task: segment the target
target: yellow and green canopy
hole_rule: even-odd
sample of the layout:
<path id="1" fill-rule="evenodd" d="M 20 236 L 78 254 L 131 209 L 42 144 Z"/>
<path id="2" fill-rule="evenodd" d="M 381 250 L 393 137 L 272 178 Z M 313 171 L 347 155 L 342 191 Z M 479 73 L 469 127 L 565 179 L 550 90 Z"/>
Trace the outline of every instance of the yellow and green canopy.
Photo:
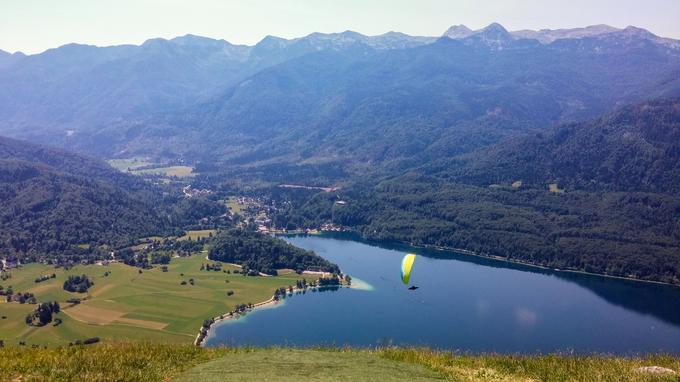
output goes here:
<path id="1" fill-rule="evenodd" d="M 411 272 L 416 256 L 415 254 L 407 254 L 403 259 L 401 265 L 401 277 L 404 284 L 408 284 L 409 282 Z"/>

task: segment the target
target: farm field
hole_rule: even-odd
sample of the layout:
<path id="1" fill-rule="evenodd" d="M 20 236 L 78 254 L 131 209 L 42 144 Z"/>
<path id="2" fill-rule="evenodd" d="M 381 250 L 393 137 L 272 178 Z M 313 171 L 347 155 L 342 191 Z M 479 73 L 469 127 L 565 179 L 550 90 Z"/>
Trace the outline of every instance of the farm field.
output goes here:
<path id="1" fill-rule="evenodd" d="M 120 264 L 75 266 L 67 271 L 40 264 L 28 264 L 11 271 L 12 277 L 0 283 L 5 288 L 11 286 L 15 293 L 31 292 L 36 295 L 38 302 L 58 301 L 63 310 L 54 317 L 64 320 L 59 326 L 32 327 L 25 324 L 24 319 L 37 306 L 29 304 L 0 302 L 0 310 L 5 318 L 0 320 L 0 339 L 9 345 L 24 342 L 28 345 L 63 345 L 75 340 L 98 336 L 104 341 L 114 340 L 192 343 L 204 319 L 224 314 L 238 304 L 255 303 L 269 299 L 276 288 L 292 286 L 301 276 L 292 273 L 276 277 L 246 277 L 239 274 L 200 270 L 201 264 L 208 263 L 204 252 L 190 257 L 172 259 L 165 273 L 158 267 L 140 272 L 138 268 Z M 66 292 L 62 287 L 67 276 L 86 274 L 95 284 L 84 294 Z M 56 273 L 56 278 L 38 283 L 34 281 L 38 276 Z M 85 299 L 80 305 L 70 306 L 66 301 L 72 298 Z M 222 270 L 234 271 L 239 268 L 223 264 Z M 228 289 L 235 293 L 231 296 L 227 296 Z"/>
<path id="2" fill-rule="evenodd" d="M 162 175 L 167 176 L 186 177 L 191 176 L 193 172 L 193 168 L 189 166 L 170 166 L 166 167 L 161 167 L 149 169 L 140 170 L 136 170 L 131 173 L 135 174 Z"/>
<path id="3" fill-rule="evenodd" d="M 127 172 L 128 169 L 133 170 L 137 167 L 143 166 L 152 165 L 153 163 L 144 158 L 136 157 L 135 158 L 121 159 L 117 159 L 107 160 L 108 164 L 120 171 Z"/>
<path id="4" fill-rule="evenodd" d="M 135 158 L 107 160 L 108 164 L 120 171 L 138 175 L 162 175 L 170 177 L 170 176 L 183 177 L 191 176 L 193 172 L 193 168 L 189 166 L 162 166 L 157 163 L 152 162 L 145 158 L 135 157 Z M 159 167 L 143 169 L 138 169 L 141 167 L 145 167 L 148 166 L 159 166 Z"/>
<path id="5" fill-rule="evenodd" d="M 217 231 L 213 229 L 209 230 L 193 230 L 187 231 L 185 235 L 178 238 L 178 240 L 197 240 L 203 238 L 207 238 L 211 236 L 212 235 L 216 234 Z"/>

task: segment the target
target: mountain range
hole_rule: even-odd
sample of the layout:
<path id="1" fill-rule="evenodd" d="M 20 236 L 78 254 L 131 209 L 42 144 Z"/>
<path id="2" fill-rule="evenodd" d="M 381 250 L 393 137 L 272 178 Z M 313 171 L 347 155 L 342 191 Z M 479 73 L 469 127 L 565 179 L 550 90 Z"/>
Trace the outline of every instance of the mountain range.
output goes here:
<path id="1" fill-rule="evenodd" d="M 523 132 L 601 115 L 622 105 L 652 98 L 679 96 L 680 51 L 676 40 L 665 39 L 633 26 L 622 30 L 602 25 L 578 29 L 509 32 L 497 23 L 476 31 L 460 26 L 449 29 L 442 37 L 416 37 L 393 32 L 378 36 L 366 36 L 350 31 L 332 34 L 314 33 L 306 37 L 288 40 L 269 36 L 253 46 L 233 45 L 226 41 L 189 35 L 169 40 L 152 39 L 139 46 L 128 45 L 103 47 L 70 44 L 35 55 L 0 55 L 0 134 L 59 145 L 105 158 L 146 155 L 239 165 L 246 163 L 344 163 L 365 171 L 364 163 L 377 163 L 393 169 L 403 169 L 432 158 L 466 153 Z"/>

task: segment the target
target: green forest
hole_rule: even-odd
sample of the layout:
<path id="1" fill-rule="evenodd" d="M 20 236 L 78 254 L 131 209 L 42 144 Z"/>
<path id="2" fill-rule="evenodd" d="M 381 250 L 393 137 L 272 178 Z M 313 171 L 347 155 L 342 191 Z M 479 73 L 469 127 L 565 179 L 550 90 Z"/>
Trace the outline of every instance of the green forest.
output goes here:
<path id="1" fill-rule="evenodd" d="M 230 230 L 230 231 L 218 234 L 214 239 L 210 247 L 208 258 L 211 260 L 237 264 L 243 266 L 243 273 L 255 275 L 262 273 L 270 275 L 277 275 L 277 269 L 292 269 L 300 273 L 305 270 L 340 273 L 339 267 L 318 256 L 312 252 L 295 247 L 281 239 L 243 230 Z"/>

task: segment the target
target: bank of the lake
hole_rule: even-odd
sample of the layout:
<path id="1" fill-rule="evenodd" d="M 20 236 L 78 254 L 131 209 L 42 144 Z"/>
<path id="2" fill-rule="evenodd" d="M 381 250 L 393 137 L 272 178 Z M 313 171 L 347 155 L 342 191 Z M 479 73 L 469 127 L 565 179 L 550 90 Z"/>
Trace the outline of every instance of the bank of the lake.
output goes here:
<path id="1" fill-rule="evenodd" d="M 418 244 L 401 241 L 381 241 L 369 239 L 356 230 L 344 228 L 336 231 L 325 231 L 320 229 L 294 230 L 287 231 L 279 230 L 270 230 L 269 233 L 282 237 L 292 237 L 304 235 L 314 235 L 332 237 L 338 237 L 362 242 L 370 245 L 412 248 L 434 250 L 487 259 L 504 263 L 516 264 L 527 267 L 558 272 L 566 272 L 639 282 L 680 287 L 680 284 L 669 283 L 661 281 L 641 279 L 637 277 L 591 272 L 582 269 L 572 268 L 556 268 L 518 259 L 495 256 L 477 252 L 462 248 L 451 247 L 428 244 Z"/>
<path id="2" fill-rule="evenodd" d="M 351 239 L 343 234 L 287 237 L 292 244 L 315 252 L 340 266 L 343 271 L 372 285 L 374 290 L 341 290 L 334 293 L 309 293 L 289 299 L 283 307 L 250 315 L 246 319 L 217 325 L 206 342 L 207 346 L 227 345 L 368 346 L 391 344 L 482 352 L 520 352 L 525 353 L 563 351 L 632 354 L 663 351 L 680 354 L 680 308 L 672 302 L 680 300 L 680 288 L 675 287 L 536 268 L 439 250 L 396 245 L 379 246 Z M 418 253 L 411 282 L 421 288 L 416 291 L 408 291 L 399 280 L 399 262 L 406 251 Z"/>
<path id="3" fill-rule="evenodd" d="M 253 313 L 259 310 L 277 307 L 285 304 L 286 296 L 291 297 L 297 294 L 304 294 L 308 291 L 315 291 L 334 288 L 352 288 L 352 285 L 346 285 L 342 284 L 337 286 L 306 286 L 302 288 L 295 287 L 290 291 L 286 292 L 283 296 L 279 297 L 275 294 L 269 299 L 264 301 L 253 304 L 240 311 L 233 310 L 212 318 L 212 319 L 207 327 L 204 325 L 200 327 L 194 341 L 194 346 L 203 346 L 205 339 L 209 337 L 214 326 L 226 321 L 241 319 L 250 313 Z"/>

